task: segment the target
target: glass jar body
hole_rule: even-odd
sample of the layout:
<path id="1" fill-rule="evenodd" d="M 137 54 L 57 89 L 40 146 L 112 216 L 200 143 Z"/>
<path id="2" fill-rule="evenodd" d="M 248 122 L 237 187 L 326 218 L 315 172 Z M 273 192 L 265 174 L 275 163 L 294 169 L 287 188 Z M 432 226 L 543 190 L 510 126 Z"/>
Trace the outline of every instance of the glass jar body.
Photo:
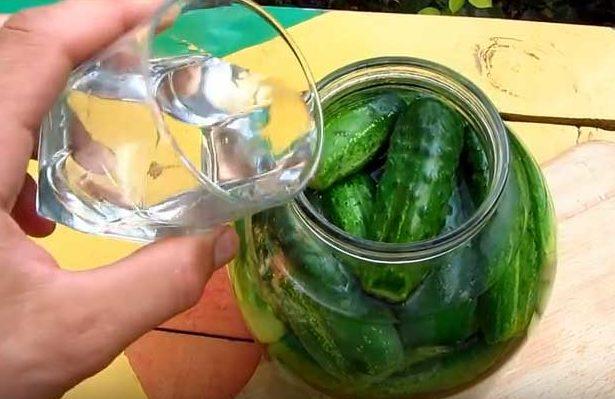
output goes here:
<path id="1" fill-rule="evenodd" d="M 242 241 L 240 253 L 231 269 L 234 290 L 245 319 L 255 338 L 266 346 L 270 357 L 312 386 L 335 397 L 370 398 L 411 398 L 419 396 L 442 396 L 465 387 L 497 369 L 524 340 L 533 321 L 542 313 L 555 269 L 555 234 L 553 210 L 548 191 L 537 164 L 511 132 L 495 139 L 504 140 L 503 174 L 492 173 L 491 195 L 493 205 L 471 223 L 461 223 L 451 234 L 452 240 L 436 240 L 405 248 L 377 243 L 366 244 L 335 233 L 302 194 L 293 204 L 263 212 L 236 224 Z M 382 280 L 384 290 L 395 290 L 395 284 L 411 281 L 415 287 L 404 300 L 392 301 L 389 296 L 364 292 L 364 283 Z M 423 85 L 422 89 L 446 98 L 446 92 Z M 349 74 L 343 72 L 327 83 L 333 86 Z M 459 110 L 471 120 L 473 109 Z M 405 80 L 398 74 L 394 78 L 396 87 Z M 491 162 L 502 155 L 493 150 Z"/>

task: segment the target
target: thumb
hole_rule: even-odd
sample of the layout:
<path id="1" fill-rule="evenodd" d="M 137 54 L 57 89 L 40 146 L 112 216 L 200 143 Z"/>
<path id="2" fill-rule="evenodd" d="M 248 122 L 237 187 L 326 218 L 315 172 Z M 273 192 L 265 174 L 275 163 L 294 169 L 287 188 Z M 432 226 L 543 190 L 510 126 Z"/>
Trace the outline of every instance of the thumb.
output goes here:
<path id="1" fill-rule="evenodd" d="M 199 299 L 206 283 L 214 271 L 232 259 L 237 251 L 238 243 L 237 235 L 231 227 L 219 227 L 207 235 L 188 237 L 166 238 L 142 248 L 130 256 L 112 265 L 90 271 L 75 273 L 70 279 L 70 291 L 84 314 L 91 322 L 87 328 L 92 334 L 83 334 L 84 344 L 92 349 L 93 342 L 97 343 L 99 353 L 107 355 L 99 361 L 110 361 L 122 350 L 141 335 L 180 312 L 194 305 Z M 92 365 L 95 369 L 105 365 Z"/>

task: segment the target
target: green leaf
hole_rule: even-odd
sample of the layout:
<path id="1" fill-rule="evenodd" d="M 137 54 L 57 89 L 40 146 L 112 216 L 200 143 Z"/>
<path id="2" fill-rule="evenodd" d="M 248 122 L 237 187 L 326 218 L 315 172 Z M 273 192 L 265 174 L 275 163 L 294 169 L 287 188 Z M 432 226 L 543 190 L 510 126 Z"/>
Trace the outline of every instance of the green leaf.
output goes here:
<path id="1" fill-rule="evenodd" d="M 425 7 L 418 12 L 418 14 L 427 15 L 441 15 L 440 10 L 436 9 L 438 8 L 430 7 Z"/>
<path id="2" fill-rule="evenodd" d="M 469 1 L 474 7 L 479 8 L 490 8 L 493 6 L 492 1 L 493 0 L 469 0 Z"/>
<path id="3" fill-rule="evenodd" d="M 465 4 L 465 0 L 449 0 L 448 2 L 448 6 L 450 10 L 453 14 L 460 10 L 463 6 Z"/>

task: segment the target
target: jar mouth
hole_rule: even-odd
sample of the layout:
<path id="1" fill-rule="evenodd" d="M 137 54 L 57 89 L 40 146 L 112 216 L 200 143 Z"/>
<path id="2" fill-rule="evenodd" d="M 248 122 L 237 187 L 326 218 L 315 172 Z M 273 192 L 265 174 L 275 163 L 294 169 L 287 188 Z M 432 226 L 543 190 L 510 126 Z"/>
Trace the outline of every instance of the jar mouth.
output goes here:
<path id="1" fill-rule="evenodd" d="M 298 217 L 319 239 L 336 250 L 356 258 L 378 263 L 393 264 L 417 262 L 437 257 L 449 252 L 462 245 L 477 234 L 495 211 L 507 180 L 509 159 L 509 145 L 505 126 L 496 108 L 478 87 L 455 71 L 433 62 L 409 57 L 381 57 L 356 62 L 333 72 L 320 81 L 317 85 L 323 108 L 334 101 L 359 90 L 378 87 L 392 87 L 413 89 L 434 95 L 453 106 L 479 134 L 484 143 L 491 169 L 487 196 L 470 217 L 456 228 L 430 239 L 408 243 L 389 243 L 373 241 L 353 236 L 334 225 L 314 208 L 303 192 L 290 205 Z"/>

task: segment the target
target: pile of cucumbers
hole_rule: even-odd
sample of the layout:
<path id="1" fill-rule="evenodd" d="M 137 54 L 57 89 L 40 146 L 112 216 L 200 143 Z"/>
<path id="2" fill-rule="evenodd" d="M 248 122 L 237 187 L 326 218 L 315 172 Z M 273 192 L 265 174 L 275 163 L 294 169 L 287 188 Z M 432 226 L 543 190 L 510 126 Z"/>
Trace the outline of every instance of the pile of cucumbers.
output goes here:
<path id="1" fill-rule="evenodd" d="M 324 244 L 305 226 L 291 206 L 268 210 L 236 224 L 242 245 L 231 274 L 240 307 L 256 339 L 266 345 L 271 356 L 313 386 L 336 397 L 369 398 L 403 398 L 451 390 L 473 381 L 493 368 L 523 339 L 534 316 L 539 313 L 552 276 L 554 261 L 553 209 L 538 166 L 512 134 L 508 134 L 511 153 L 508 180 L 497 207 L 478 234 L 453 251 L 433 259 L 405 264 L 384 264 L 351 257 Z M 351 237 L 379 242 L 403 244 L 431 240 L 462 225 L 484 201 L 490 189 L 492 169 L 482 140 L 458 112 L 448 104 L 432 95 L 391 89 L 355 94 L 325 107 L 325 131 L 322 161 L 305 194 L 317 211 Z"/>

